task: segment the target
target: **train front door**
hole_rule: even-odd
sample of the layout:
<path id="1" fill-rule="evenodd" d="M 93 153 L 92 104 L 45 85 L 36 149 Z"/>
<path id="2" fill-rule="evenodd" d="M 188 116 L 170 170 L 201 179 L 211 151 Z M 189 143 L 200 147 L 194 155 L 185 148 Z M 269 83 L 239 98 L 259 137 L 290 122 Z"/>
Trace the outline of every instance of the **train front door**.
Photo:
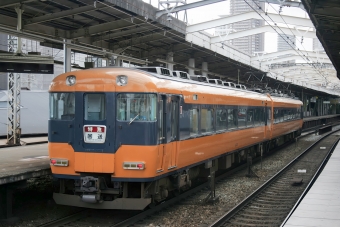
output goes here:
<path id="1" fill-rule="evenodd" d="M 176 160 L 178 147 L 179 133 L 179 100 L 180 100 L 179 96 L 161 95 L 159 102 L 158 130 L 159 134 L 159 141 L 158 164 L 158 171 L 162 171 L 164 167 L 165 168 L 171 169 L 176 167 Z"/>
<path id="2" fill-rule="evenodd" d="M 165 95 L 160 95 L 159 99 L 158 124 L 158 137 L 159 141 L 158 160 L 158 166 L 157 170 L 160 172 L 163 171 L 164 161 L 166 154 L 166 146 L 167 142 L 166 138 L 167 118 L 167 110 L 166 112 L 167 106 L 167 96 Z"/>
<path id="3" fill-rule="evenodd" d="M 170 129 L 168 132 L 167 141 L 168 141 L 169 151 L 172 154 L 169 154 L 169 160 L 168 169 L 170 169 L 175 168 L 177 164 L 176 162 L 177 158 L 177 154 L 179 143 L 179 103 L 180 99 L 179 96 L 171 96 L 171 99 L 169 105 L 170 114 L 169 119 L 170 119 L 169 123 Z"/>

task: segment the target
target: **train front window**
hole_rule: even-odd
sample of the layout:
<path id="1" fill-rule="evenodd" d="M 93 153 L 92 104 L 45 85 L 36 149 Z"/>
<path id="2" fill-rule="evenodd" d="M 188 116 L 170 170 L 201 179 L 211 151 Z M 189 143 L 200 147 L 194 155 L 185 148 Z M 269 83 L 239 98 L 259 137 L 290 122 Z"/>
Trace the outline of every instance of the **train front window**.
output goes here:
<path id="1" fill-rule="evenodd" d="M 106 116 L 105 115 L 105 94 L 85 94 L 84 99 L 84 116 L 85 120 L 96 120 L 94 121 L 104 120 Z"/>
<path id="2" fill-rule="evenodd" d="M 50 93 L 50 119 L 57 120 L 70 120 L 74 119 L 75 109 L 75 97 L 74 93 L 68 93 Z"/>
<path id="3" fill-rule="evenodd" d="M 122 121 L 156 121 L 156 116 L 157 98 L 156 94 L 148 94 L 126 93 L 122 93 L 117 95 L 117 120 Z"/>

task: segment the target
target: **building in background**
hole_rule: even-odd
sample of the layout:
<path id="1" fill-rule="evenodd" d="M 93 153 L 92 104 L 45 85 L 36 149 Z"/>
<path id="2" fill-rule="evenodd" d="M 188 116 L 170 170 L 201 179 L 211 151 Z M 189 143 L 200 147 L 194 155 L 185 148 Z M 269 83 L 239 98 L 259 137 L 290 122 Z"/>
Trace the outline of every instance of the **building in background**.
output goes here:
<path id="1" fill-rule="evenodd" d="M 232 40 L 230 44 L 234 46 L 238 49 L 251 55 L 252 56 L 257 52 L 264 51 L 264 33 L 260 33 L 262 34 L 258 34 L 240 38 Z M 262 9 L 265 9 L 265 2 L 260 2 L 256 0 L 250 1 L 245 2 L 244 0 L 230 0 L 230 15 L 235 15 L 245 13 L 250 11 L 254 11 L 254 9 L 259 10 L 257 11 L 262 12 L 261 8 Z M 253 28 L 264 26 L 264 21 L 257 19 L 251 19 L 239 22 L 229 25 L 229 29 L 231 29 L 234 31 L 238 31 L 249 30 Z"/>
<path id="2" fill-rule="evenodd" d="M 288 50 L 295 49 L 296 47 L 296 37 L 294 35 L 278 34 L 277 43 L 277 50 L 278 52 Z M 293 42 L 295 43 L 293 45 L 292 41 Z M 291 40 L 292 42 L 290 42 Z"/>
<path id="3" fill-rule="evenodd" d="M 278 33 L 277 38 L 277 50 L 278 52 L 283 51 L 289 50 L 296 49 L 296 37 L 293 35 L 289 35 L 283 34 L 279 35 Z M 290 60 L 292 61 L 288 61 L 282 62 L 282 64 L 286 64 L 295 63 L 295 60 Z M 289 55 L 282 55 L 282 57 L 287 57 L 291 55 Z"/>

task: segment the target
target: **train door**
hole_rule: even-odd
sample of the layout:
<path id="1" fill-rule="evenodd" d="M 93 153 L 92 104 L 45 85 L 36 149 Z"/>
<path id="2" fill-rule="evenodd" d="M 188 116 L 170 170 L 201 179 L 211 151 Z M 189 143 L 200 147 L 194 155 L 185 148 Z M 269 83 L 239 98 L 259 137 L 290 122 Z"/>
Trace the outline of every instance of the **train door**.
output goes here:
<path id="1" fill-rule="evenodd" d="M 179 96 L 173 96 L 171 97 L 170 106 L 170 117 L 169 115 L 170 121 L 170 137 L 167 138 L 169 145 L 170 158 L 169 161 L 168 169 L 171 169 L 176 167 L 176 162 L 177 152 L 179 144 L 178 142 L 179 140 L 179 100 L 180 100 Z"/>
<path id="2" fill-rule="evenodd" d="M 166 142 L 167 144 L 166 136 L 167 116 L 166 118 L 167 97 L 166 95 L 160 95 L 159 103 L 158 120 L 158 136 L 159 142 L 158 161 L 158 171 L 162 171 L 163 169 L 164 162 L 164 158 L 166 154 Z"/>

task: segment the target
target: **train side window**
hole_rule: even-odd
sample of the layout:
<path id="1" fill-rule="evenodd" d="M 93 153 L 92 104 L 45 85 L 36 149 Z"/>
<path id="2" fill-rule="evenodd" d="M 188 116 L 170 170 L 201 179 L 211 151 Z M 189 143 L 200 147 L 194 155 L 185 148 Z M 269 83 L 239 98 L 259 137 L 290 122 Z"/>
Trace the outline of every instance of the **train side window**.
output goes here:
<path id="1" fill-rule="evenodd" d="M 247 122 L 246 126 L 249 127 L 253 127 L 254 125 L 254 109 L 252 108 L 248 108 L 247 111 Z"/>
<path id="2" fill-rule="evenodd" d="M 132 121 L 130 120 L 139 121 L 156 121 L 157 98 L 156 94 L 146 94 L 122 93 L 117 95 L 117 114 L 116 119 L 122 121 Z"/>
<path id="3" fill-rule="evenodd" d="M 227 115 L 228 123 L 227 121 L 228 127 L 227 125 L 228 129 L 236 129 L 237 127 L 237 114 L 238 110 L 235 108 L 228 108 L 227 111 Z"/>
<path id="4" fill-rule="evenodd" d="M 84 114 L 85 120 L 104 120 L 106 116 L 105 115 L 106 110 L 105 112 L 106 107 L 105 102 L 105 94 L 85 94 L 84 99 Z"/>
<path id="5" fill-rule="evenodd" d="M 190 136 L 194 136 L 198 134 L 198 109 L 191 109 L 190 112 Z"/>
<path id="6" fill-rule="evenodd" d="M 254 126 L 258 126 L 262 125 L 263 122 L 262 121 L 263 117 L 262 108 L 254 108 Z"/>
<path id="7" fill-rule="evenodd" d="M 288 120 L 292 120 L 292 109 L 289 109 L 287 110 L 288 114 L 287 112 L 288 118 Z"/>
<path id="8" fill-rule="evenodd" d="M 216 131 L 226 130 L 227 128 L 227 110 L 225 109 L 217 109 L 216 114 Z"/>
<path id="9" fill-rule="evenodd" d="M 281 114 L 282 120 L 280 121 L 286 121 L 287 119 L 287 113 L 286 109 L 281 109 L 280 112 L 281 110 Z"/>
<path id="10" fill-rule="evenodd" d="M 70 120 L 74 119 L 75 111 L 75 97 L 74 93 L 50 93 L 50 119 L 59 120 Z"/>
<path id="11" fill-rule="evenodd" d="M 178 102 L 172 101 L 171 104 L 171 136 L 173 140 L 179 139 L 177 138 L 177 134 L 178 128 L 177 130 L 178 124 L 178 115 L 179 111 L 177 110 L 178 108 Z"/>
<path id="12" fill-rule="evenodd" d="M 271 123 L 272 116 L 272 112 L 269 106 L 267 109 L 267 125 L 270 125 Z"/>
<path id="13" fill-rule="evenodd" d="M 299 110 L 296 109 L 292 109 L 293 113 L 292 112 L 293 118 L 294 119 L 298 119 L 297 111 Z"/>
<path id="14" fill-rule="evenodd" d="M 266 108 L 264 107 L 265 108 L 260 108 L 261 117 L 260 118 L 261 125 L 266 125 Z"/>
<path id="15" fill-rule="evenodd" d="M 274 108 L 274 123 L 278 123 L 279 121 L 279 109 L 278 108 Z"/>
<path id="16" fill-rule="evenodd" d="M 283 122 L 284 120 L 284 109 L 279 109 L 279 122 Z"/>
<path id="17" fill-rule="evenodd" d="M 247 118 L 246 120 L 247 111 L 246 107 L 239 107 L 238 112 L 238 128 L 242 128 L 246 127 L 246 122 Z"/>
<path id="18" fill-rule="evenodd" d="M 159 103 L 159 110 L 158 125 L 158 129 L 159 135 L 160 141 L 163 141 L 164 135 L 164 131 L 163 116 L 164 112 L 163 114 L 163 100 L 160 100 Z"/>
<path id="19" fill-rule="evenodd" d="M 206 109 L 202 108 L 201 111 L 201 131 L 202 133 L 206 133 L 213 132 L 213 124 L 214 120 L 213 115 L 213 109 Z"/>

